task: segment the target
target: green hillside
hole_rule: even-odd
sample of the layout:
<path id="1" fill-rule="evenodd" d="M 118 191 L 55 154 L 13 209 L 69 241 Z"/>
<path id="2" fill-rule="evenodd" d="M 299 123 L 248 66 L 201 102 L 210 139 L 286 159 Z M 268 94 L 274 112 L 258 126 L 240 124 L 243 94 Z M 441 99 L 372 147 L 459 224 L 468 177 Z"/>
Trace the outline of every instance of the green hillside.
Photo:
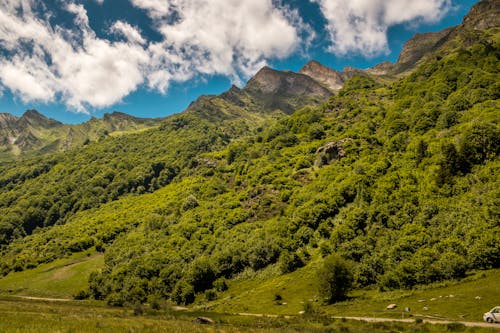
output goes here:
<path id="1" fill-rule="evenodd" d="M 105 265 L 90 275 L 89 284 L 78 296 L 106 300 L 109 304 L 119 305 L 167 298 L 178 304 L 188 304 L 200 298 L 215 299 L 234 283 L 265 269 L 271 279 L 304 266 L 313 276 L 325 256 L 335 253 L 352 263 L 355 288 L 377 287 L 381 290 L 405 289 L 451 279 L 462 279 L 472 271 L 499 268 L 499 158 L 500 149 L 499 104 L 499 32 L 497 28 L 475 33 L 474 42 L 464 42 L 463 35 L 454 36 L 454 47 L 436 53 L 405 78 L 385 84 L 364 75 L 353 76 L 339 93 L 320 106 L 306 106 L 292 114 L 256 112 L 219 97 L 201 99 L 186 112 L 168 119 L 157 129 L 103 140 L 65 154 L 1 166 L 0 220 L 2 251 L 0 267 L 3 274 L 29 269 L 83 251 L 104 252 Z"/>
<path id="2" fill-rule="evenodd" d="M 119 135 L 125 133 L 130 133 L 158 126 L 162 119 L 150 119 L 133 117 L 120 112 L 114 112 L 110 114 L 105 114 L 103 118 L 92 118 L 88 122 L 74 125 L 64 124 L 44 116 L 34 110 L 28 110 L 20 117 L 16 117 L 7 113 L 0 113 L 0 164 L 11 161 L 36 156 L 51 154 L 82 146 L 92 141 L 98 141 L 109 135 Z"/>
<path id="3" fill-rule="evenodd" d="M 336 95 L 307 75 L 262 69 L 243 90 L 235 87 L 220 96 L 202 96 L 183 113 L 166 118 L 158 126 L 129 133 L 106 136 L 69 151 L 0 164 L 0 295 L 88 299 L 95 305 L 162 307 L 166 304 L 188 305 L 199 310 L 293 314 L 371 315 L 376 312 L 389 317 L 400 316 L 403 305 L 413 308 L 415 314 L 451 319 L 476 321 L 500 297 L 495 285 L 500 267 L 500 100 L 500 27 L 477 28 L 480 21 L 469 17 L 462 26 L 448 30 L 445 39 L 417 37 L 429 44 L 425 55 L 405 53 L 404 75 L 372 75 L 362 71 L 350 78 Z M 348 292 L 325 300 L 325 263 L 333 263 Z M 397 301 L 399 310 L 386 312 L 386 305 Z M 7 309 L 14 302 L 10 299 L 0 306 Z"/>

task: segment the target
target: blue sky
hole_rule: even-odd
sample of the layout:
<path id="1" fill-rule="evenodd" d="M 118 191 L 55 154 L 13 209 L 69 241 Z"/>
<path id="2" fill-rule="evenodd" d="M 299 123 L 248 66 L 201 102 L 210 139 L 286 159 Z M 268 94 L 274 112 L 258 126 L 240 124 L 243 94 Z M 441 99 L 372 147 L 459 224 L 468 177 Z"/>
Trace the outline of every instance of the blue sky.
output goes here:
<path id="1" fill-rule="evenodd" d="M 314 59 L 339 71 L 345 66 L 368 68 L 386 60 L 395 62 L 404 42 L 418 32 L 438 31 L 446 27 L 459 24 L 464 16 L 477 1 L 469 0 L 193 0 L 82 0 L 78 1 L 44 0 L 4 0 L 0 4 L 0 111 L 20 115 L 26 110 L 33 108 L 50 117 L 69 123 L 84 122 L 92 116 L 101 117 L 105 112 L 120 111 L 141 117 L 163 117 L 183 110 L 201 94 L 219 94 L 234 84 L 241 86 L 262 66 L 267 65 L 277 69 L 298 71 L 307 61 Z"/>

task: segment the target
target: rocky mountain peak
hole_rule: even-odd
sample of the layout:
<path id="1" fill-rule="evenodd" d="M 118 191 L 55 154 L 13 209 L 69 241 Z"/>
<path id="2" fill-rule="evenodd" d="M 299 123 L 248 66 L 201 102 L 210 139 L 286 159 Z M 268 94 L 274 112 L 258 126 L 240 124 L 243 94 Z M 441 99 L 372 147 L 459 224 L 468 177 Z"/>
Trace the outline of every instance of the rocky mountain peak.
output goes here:
<path id="1" fill-rule="evenodd" d="M 333 91 L 338 91 L 343 85 L 345 80 L 344 79 L 340 72 L 330 68 L 323 65 L 317 61 L 314 60 L 309 62 L 301 68 L 298 73 L 306 75 L 310 77 L 319 82 L 329 89 Z"/>
<path id="2" fill-rule="evenodd" d="M 246 88 L 259 88 L 259 90 L 265 93 L 270 93 L 277 92 L 281 85 L 281 80 L 284 74 L 267 66 L 265 66 L 257 72 L 255 76 L 249 80 L 248 84 L 247 84 Z"/>
<path id="3" fill-rule="evenodd" d="M 116 111 L 111 112 L 113 113 L 106 113 L 103 115 L 103 119 L 104 121 L 123 120 L 128 120 L 134 118 L 136 118 L 122 112 Z"/>
<path id="4" fill-rule="evenodd" d="M 10 128 L 15 124 L 18 119 L 18 118 L 11 114 L 7 113 L 0 113 L 0 129 L 9 128 Z"/>
<path id="5" fill-rule="evenodd" d="M 250 79 L 244 89 L 248 91 L 259 91 L 265 94 L 292 95 L 312 95 L 316 96 L 327 97 L 331 95 L 331 92 L 312 78 L 306 75 L 289 71 L 281 71 L 272 69 L 266 66 L 259 71 L 252 79 Z"/>
<path id="6" fill-rule="evenodd" d="M 482 0 L 472 7 L 470 11 L 464 18 L 461 25 L 468 27 L 478 30 L 483 30 L 500 25 L 500 1 L 496 0 Z"/>
<path id="7" fill-rule="evenodd" d="M 365 70 L 366 73 L 373 75 L 385 75 L 389 73 L 394 69 L 395 65 L 394 63 L 387 61 L 380 63 L 373 67 Z"/>
<path id="8" fill-rule="evenodd" d="M 398 64 L 412 64 L 422 58 L 422 56 L 430 52 L 435 48 L 440 45 L 441 41 L 445 39 L 452 31 L 453 33 L 454 28 L 448 28 L 439 32 L 433 33 L 435 32 L 427 33 L 417 34 L 411 39 L 405 43 L 397 61 Z"/>
<path id="9" fill-rule="evenodd" d="M 20 122 L 24 125 L 38 126 L 49 127 L 59 126 L 63 125 L 62 123 L 53 119 L 45 117 L 45 116 L 41 114 L 36 110 L 31 109 L 33 110 L 27 110 L 19 119 Z"/>

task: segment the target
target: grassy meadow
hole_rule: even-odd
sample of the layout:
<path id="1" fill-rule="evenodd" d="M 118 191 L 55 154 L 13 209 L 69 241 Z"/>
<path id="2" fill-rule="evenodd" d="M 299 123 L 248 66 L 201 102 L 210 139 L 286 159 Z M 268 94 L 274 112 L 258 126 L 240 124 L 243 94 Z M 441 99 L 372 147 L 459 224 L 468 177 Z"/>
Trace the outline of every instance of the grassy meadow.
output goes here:
<path id="1" fill-rule="evenodd" d="M 87 252 L 75 254 L 67 258 L 59 259 L 47 264 L 44 264 L 30 270 L 12 273 L 0 279 L 0 294 L 22 296 L 71 299 L 78 292 L 88 287 L 88 279 L 90 272 L 102 267 L 104 263 L 104 258 L 102 254 Z"/>
<path id="2" fill-rule="evenodd" d="M 482 314 L 498 304 L 500 299 L 500 289 L 498 285 L 499 270 L 486 271 L 473 274 L 460 281 L 450 281 L 424 286 L 411 290 L 396 290 L 383 292 L 375 289 L 354 290 L 346 301 L 324 306 L 316 288 L 316 281 L 315 270 L 308 266 L 286 275 L 274 276 L 273 267 L 248 277 L 241 277 L 231 284 L 228 290 L 215 301 L 205 303 L 207 308 L 219 311 L 223 311 L 278 314 L 298 314 L 309 303 L 325 314 L 337 316 L 355 316 L 401 318 L 404 311 L 406 316 L 411 315 L 418 317 L 465 321 L 482 321 Z M 396 309 L 390 310 L 385 309 L 388 305 L 393 303 L 397 304 Z M 403 310 L 410 308 L 410 313 Z"/>
<path id="3" fill-rule="evenodd" d="M 495 328 L 474 328 L 456 324 L 433 325 L 413 322 L 409 323 L 395 322 L 372 323 L 352 320 L 332 319 L 332 316 L 347 316 L 400 318 L 404 307 L 411 307 L 411 313 L 405 313 L 406 318 L 434 318 L 463 321 L 482 321 L 481 314 L 496 304 L 500 296 L 500 290 L 496 287 L 500 270 L 492 270 L 474 274 L 459 282 L 452 281 L 411 290 L 383 292 L 376 290 L 358 290 L 351 293 L 349 300 L 328 306 L 323 305 L 315 288 L 315 267 L 304 267 L 290 274 L 278 275 L 276 266 L 257 272 L 244 272 L 229 285 L 229 289 L 210 302 L 200 295 L 194 304 L 185 311 L 174 311 L 171 304 L 163 303 L 156 311 L 147 305 L 130 305 L 123 307 L 111 307 L 100 301 L 87 300 L 81 301 L 72 300 L 72 296 L 88 286 L 88 272 L 103 267 L 103 255 L 87 251 L 33 269 L 9 274 L 0 281 L 0 332 L 271 332 L 496 332 Z M 214 319 L 215 323 L 207 325 L 199 324 L 194 321 L 199 315 Z M 384 309 L 390 302 L 399 305 L 393 310 Z M 266 314 L 261 316 L 238 315 L 241 313 Z M 60 300 L 28 299 L 27 296 Z M 307 310 L 303 315 L 298 313 Z M 310 265 L 316 265 L 314 260 Z"/>
<path id="4" fill-rule="evenodd" d="M 467 327 L 456 323 L 437 325 L 413 322 L 409 323 L 393 322 L 370 323 L 362 321 L 339 319 L 333 319 L 327 316 L 313 315 L 296 316 L 292 318 L 278 317 L 261 317 L 239 316 L 227 314 L 187 312 L 155 311 L 144 308 L 112 308 L 97 304 L 86 302 L 51 302 L 36 300 L 25 300 L 8 297 L 0 297 L 0 331 L 5 333 L 16 332 L 112 332 L 222 332 L 264 332 L 268 333 L 295 332 L 368 332 L 378 333 L 385 332 L 426 332 L 431 333 L 436 332 L 496 332 L 496 328 L 485 328 Z M 194 320 L 201 315 L 214 319 L 214 324 L 199 324 Z"/>

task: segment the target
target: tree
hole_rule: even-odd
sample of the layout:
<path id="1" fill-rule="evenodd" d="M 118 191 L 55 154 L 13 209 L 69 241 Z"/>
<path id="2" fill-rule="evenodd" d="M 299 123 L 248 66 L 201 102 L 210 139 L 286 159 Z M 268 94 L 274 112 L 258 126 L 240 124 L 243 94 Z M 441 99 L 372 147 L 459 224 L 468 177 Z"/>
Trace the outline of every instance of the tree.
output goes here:
<path id="1" fill-rule="evenodd" d="M 323 266 L 318 270 L 319 291 L 329 305 L 330 304 L 345 299 L 348 293 L 352 288 L 354 279 L 353 268 L 351 264 L 336 254 L 332 254 L 324 259 Z"/>

